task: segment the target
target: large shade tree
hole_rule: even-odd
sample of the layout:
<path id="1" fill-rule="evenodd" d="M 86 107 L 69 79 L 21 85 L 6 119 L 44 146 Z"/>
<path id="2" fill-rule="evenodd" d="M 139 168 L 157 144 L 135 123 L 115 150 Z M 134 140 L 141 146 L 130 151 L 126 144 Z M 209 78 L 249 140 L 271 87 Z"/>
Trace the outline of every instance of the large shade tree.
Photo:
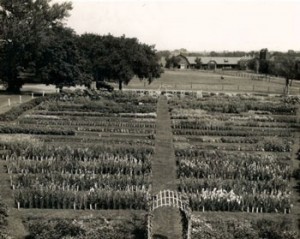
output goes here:
<path id="1" fill-rule="evenodd" d="M 68 13 L 72 8 L 71 4 L 66 2 L 61 4 L 55 3 L 51 5 L 51 0 L 0 0 L 0 48 L 1 52 L 0 63 L 0 78 L 8 85 L 7 89 L 10 91 L 19 91 L 24 82 L 20 76 L 24 73 L 28 72 L 35 73 L 37 69 L 37 59 L 40 59 L 41 50 L 49 45 L 49 41 L 54 33 L 54 29 L 57 27 L 62 26 L 62 22 L 68 15 Z"/>
<path id="2" fill-rule="evenodd" d="M 140 43 L 136 38 L 126 38 L 125 36 L 115 37 L 111 35 L 101 36 L 93 34 L 85 34 L 81 36 L 79 44 L 87 59 L 88 64 L 87 68 L 91 71 L 96 81 L 110 81 L 117 82 L 121 91 L 123 84 L 128 84 L 133 77 L 135 76 L 142 80 L 147 80 L 150 84 L 154 78 L 159 78 L 162 71 L 154 46 L 148 46 L 150 45 Z"/>
<path id="3" fill-rule="evenodd" d="M 87 63 L 79 48 L 77 44 L 78 40 L 78 37 L 73 30 L 68 28 L 62 27 L 56 27 L 52 30 L 56 33 L 51 36 L 46 47 L 40 50 L 38 57 L 37 55 L 36 70 L 36 75 L 42 83 L 55 85 L 61 89 L 65 86 L 70 87 L 68 86 L 84 85 L 89 87 L 92 81 L 92 78 L 89 71 L 86 68 Z"/>

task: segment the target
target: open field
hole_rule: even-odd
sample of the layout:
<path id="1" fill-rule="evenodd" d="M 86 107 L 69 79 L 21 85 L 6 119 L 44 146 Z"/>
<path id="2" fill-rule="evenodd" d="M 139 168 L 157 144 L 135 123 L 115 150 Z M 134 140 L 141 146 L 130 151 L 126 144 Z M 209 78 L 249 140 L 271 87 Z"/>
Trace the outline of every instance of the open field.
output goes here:
<path id="1" fill-rule="evenodd" d="M 293 176 L 299 165 L 297 154 L 299 147 L 299 98 L 293 97 L 285 98 L 277 96 L 202 92 L 168 93 L 164 95 L 145 95 L 141 93 L 116 91 L 112 93 L 88 91 L 64 94 L 54 94 L 35 99 L 22 105 L 24 110 L 2 114 L 0 124 L 0 198 L 9 208 L 6 227 L 0 224 L 1 229 L 16 238 L 22 238 L 26 235 L 52 239 L 61 238 L 63 234 L 53 234 L 60 224 L 75 231 L 81 230 L 84 239 L 95 235 L 105 235 L 107 239 L 113 238 L 113 231 L 121 238 L 151 239 L 151 234 L 168 238 L 185 238 L 190 229 L 189 239 L 209 239 L 212 235 L 216 238 L 263 238 L 299 238 L 299 193 L 295 190 L 299 182 Z M 153 209 L 152 205 L 160 192 L 166 189 L 179 193 L 187 202 L 190 212 L 181 213 L 170 199 L 163 199 L 166 206 Z"/>
<path id="2" fill-rule="evenodd" d="M 179 70 L 175 71 L 165 70 L 160 79 L 154 80 L 150 85 L 137 79 L 132 80 L 129 85 L 124 88 L 133 89 L 146 89 L 187 90 L 194 90 L 226 92 L 250 92 L 283 94 L 284 79 L 280 78 L 262 79 L 253 81 L 249 74 L 244 73 L 235 73 L 244 75 L 246 76 L 226 75 L 226 71 L 222 74 L 222 72 L 216 72 L 218 73 L 203 71 L 189 71 Z M 294 81 L 290 91 L 291 94 L 300 94 L 300 82 Z M 221 74 L 225 78 L 221 81 Z"/>

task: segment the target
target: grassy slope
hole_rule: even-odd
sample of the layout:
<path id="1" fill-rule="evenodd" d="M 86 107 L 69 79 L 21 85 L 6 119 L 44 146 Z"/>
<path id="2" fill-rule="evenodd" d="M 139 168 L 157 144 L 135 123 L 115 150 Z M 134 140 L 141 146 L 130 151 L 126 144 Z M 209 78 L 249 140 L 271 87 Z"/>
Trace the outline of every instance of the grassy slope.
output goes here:
<path id="1" fill-rule="evenodd" d="M 12 107 L 16 106 L 20 104 L 19 99 L 19 95 L 10 95 L 0 94 L 0 114 L 5 112 L 9 110 Z M 30 100 L 31 98 L 31 96 L 27 95 L 22 95 L 22 102 L 26 102 Z M 11 107 L 8 106 L 8 99 L 10 99 L 11 103 Z"/>

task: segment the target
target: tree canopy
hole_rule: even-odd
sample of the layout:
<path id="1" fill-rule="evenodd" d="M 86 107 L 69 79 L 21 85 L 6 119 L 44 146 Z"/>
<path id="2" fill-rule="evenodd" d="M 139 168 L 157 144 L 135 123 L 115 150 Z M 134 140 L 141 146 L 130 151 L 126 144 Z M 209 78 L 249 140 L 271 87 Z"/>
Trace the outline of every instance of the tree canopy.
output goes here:
<path id="1" fill-rule="evenodd" d="M 7 83 L 8 90 L 13 91 L 19 91 L 24 82 L 20 76 L 23 72 L 29 72 L 34 73 L 36 69 L 36 60 L 37 60 L 41 50 L 48 45 L 49 40 L 54 33 L 53 30 L 55 27 L 62 26 L 62 21 L 68 16 L 68 12 L 72 9 L 71 3 L 51 4 L 49 0 L 26 0 L 20 1 L 0 0 L 0 17 L 1 21 L 0 32 L 1 46 L 0 69 L 0 78 Z"/>
<path id="2" fill-rule="evenodd" d="M 26 78 L 35 78 L 37 82 L 48 84 L 54 84 L 61 89 L 64 86 L 73 86 L 77 84 L 89 86 L 93 80 L 104 82 L 104 80 L 118 82 L 120 90 L 123 83 L 128 84 L 131 79 L 135 76 L 142 80 L 145 79 L 150 83 L 153 79 L 159 77 L 162 71 L 158 62 L 159 61 L 154 46 L 150 46 L 139 42 L 136 38 L 116 37 L 110 35 L 102 36 L 94 34 L 85 34 L 79 37 L 72 29 L 66 28 L 63 24 L 63 20 L 67 17 L 72 7 L 71 3 L 66 2 L 61 4 L 53 3 L 52 5 L 51 0 L 26 0 L 22 1 L 0 0 L 0 18 L 1 22 L 0 31 L 0 79 L 5 82 L 9 91 L 19 91 L 22 86 L 26 81 Z"/>
<path id="3" fill-rule="evenodd" d="M 101 36 L 94 34 L 85 34 L 80 37 L 79 44 L 87 60 L 90 70 L 96 81 L 113 81 L 119 83 L 119 89 L 122 89 L 122 83 L 128 84 L 131 79 L 135 76 L 142 80 L 146 79 L 150 84 L 154 78 L 158 78 L 162 72 L 161 68 L 158 62 L 159 59 L 153 46 L 146 45 L 138 42 L 137 38 L 126 38 L 125 36 L 115 37 L 111 35 Z"/>
<path id="4" fill-rule="evenodd" d="M 59 88 L 66 86 L 71 86 L 80 85 L 91 86 L 92 78 L 89 72 L 85 67 L 86 65 L 86 61 L 77 45 L 77 38 L 78 38 L 72 29 L 65 28 L 61 27 L 57 27 L 54 29 L 55 33 L 45 49 L 41 49 L 37 58 L 36 67 L 36 76 L 40 79 L 42 83 L 55 85 Z"/>

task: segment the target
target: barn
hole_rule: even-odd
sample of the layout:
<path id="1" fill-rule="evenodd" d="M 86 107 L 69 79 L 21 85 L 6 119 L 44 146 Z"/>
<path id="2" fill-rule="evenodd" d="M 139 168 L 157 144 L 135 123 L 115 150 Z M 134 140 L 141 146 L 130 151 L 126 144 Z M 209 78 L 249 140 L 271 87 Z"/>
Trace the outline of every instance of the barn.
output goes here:
<path id="1" fill-rule="evenodd" d="M 238 68 L 240 60 L 241 61 L 249 60 L 252 58 L 248 57 L 206 57 L 198 56 L 200 57 L 190 56 L 178 55 L 177 57 L 180 59 L 179 64 L 179 68 L 182 69 L 195 69 L 197 64 L 197 58 L 198 60 L 200 69 L 209 69 L 213 70 L 218 69 L 234 69 Z"/>

